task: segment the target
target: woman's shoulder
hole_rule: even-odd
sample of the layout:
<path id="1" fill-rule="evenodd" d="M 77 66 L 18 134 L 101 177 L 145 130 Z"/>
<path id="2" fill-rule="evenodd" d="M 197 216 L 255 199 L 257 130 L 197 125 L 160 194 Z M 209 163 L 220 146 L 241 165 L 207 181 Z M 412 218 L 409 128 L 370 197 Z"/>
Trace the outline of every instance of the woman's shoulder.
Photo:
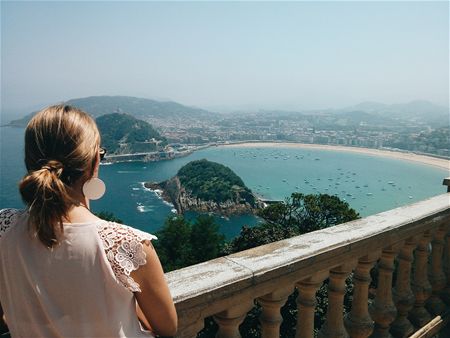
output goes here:
<path id="1" fill-rule="evenodd" d="M 148 243 L 153 240 L 158 238 L 151 234 L 134 228 L 130 226 L 114 222 L 106 221 L 97 223 L 97 230 L 108 260 L 116 277 L 121 284 L 131 292 L 140 292 L 140 286 L 131 278 L 130 273 L 146 263 L 146 255 L 143 247 L 143 243 Z"/>
<path id="2" fill-rule="evenodd" d="M 110 221 L 105 221 L 101 222 L 96 222 L 98 232 L 103 240 L 107 240 L 104 242 L 105 248 L 109 248 L 112 244 L 112 242 L 135 241 L 142 242 L 148 240 L 153 240 L 158 238 L 154 235 L 146 232 L 132 227 L 128 225 Z"/>
<path id="3" fill-rule="evenodd" d="M 17 218 L 24 212 L 24 210 L 11 208 L 7 208 L 5 209 L 1 209 L 0 212 L 0 238 L 6 234 L 13 226 L 16 222 Z"/>

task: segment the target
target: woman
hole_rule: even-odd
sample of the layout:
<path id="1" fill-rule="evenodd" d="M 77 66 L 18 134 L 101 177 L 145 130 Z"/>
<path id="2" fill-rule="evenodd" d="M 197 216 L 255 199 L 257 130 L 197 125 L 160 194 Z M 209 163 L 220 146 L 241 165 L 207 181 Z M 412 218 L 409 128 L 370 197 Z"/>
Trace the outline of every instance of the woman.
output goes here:
<path id="1" fill-rule="evenodd" d="M 20 192 L 24 201 L 28 206 L 26 210 L 7 209 L 0 211 L 0 302 L 4 317 L 12 337 L 150 337 L 154 334 L 169 336 L 176 334 L 177 314 L 158 257 L 150 242 L 154 236 L 124 225 L 99 219 L 89 209 L 89 199 L 99 198 L 105 191 L 104 185 L 98 177 L 99 163 L 105 152 L 100 146 L 100 134 L 93 119 L 84 112 L 66 105 L 56 105 L 39 112 L 28 124 L 25 134 L 25 162 L 28 172 L 20 183 Z"/>

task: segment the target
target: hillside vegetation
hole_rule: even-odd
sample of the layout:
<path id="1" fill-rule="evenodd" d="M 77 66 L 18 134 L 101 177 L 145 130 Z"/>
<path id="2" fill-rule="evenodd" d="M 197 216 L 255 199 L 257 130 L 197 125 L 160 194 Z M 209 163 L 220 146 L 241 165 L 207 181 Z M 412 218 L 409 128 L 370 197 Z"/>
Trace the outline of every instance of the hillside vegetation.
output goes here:
<path id="1" fill-rule="evenodd" d="M 161 147 L 167 144 L 166 139 L 159 134 L 149 123 L 138 119 L 130 115 L 126 114 L 113 113 L 100 116 L 96 120 L 96 122 L 100 131 L 102 140 L 102 145 L 107 148 L 109 153 L 132 153 L 145 152 L 157 150 L 157 142 Z"/>

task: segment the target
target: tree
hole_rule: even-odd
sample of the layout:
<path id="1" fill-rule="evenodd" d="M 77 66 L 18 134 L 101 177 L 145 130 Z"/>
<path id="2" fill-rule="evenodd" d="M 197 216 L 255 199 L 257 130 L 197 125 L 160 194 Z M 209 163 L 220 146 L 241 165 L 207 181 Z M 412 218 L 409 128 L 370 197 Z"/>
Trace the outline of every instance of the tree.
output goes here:
<path id="1" fill-rule="evenodd" d="M 166 271 L 171 271 L 191 265 L 194 261 L 192 255 L 192 247 L 190 242 L 191 230 L 191 224 L 181 216 L 167 218 L 162 229 L 156 233 L 159 240 L 155 242 L 155 246 L 162 265 Z"/>
<path id="2" fill-rule="evenodd" d="M 220 256 L 224 244 L 225 238 L 219 231 L 219 225 L 214 222 L 214 218 L 212 216 L 204 215 L 200 215 L 192 225 L 191 231 L 190 242 L 191 243 L 193 260 L 197 263 L 213 259 Z"/>
<path id="3" fill-rule="evenodd" d="M 265 223 L 254 227 L 244 226 L 242 227 L 239 235 L 225 245 L 224 252 L 225 254 L 229 254 L 245 250 L 291 237 L 298 235 L 297 230 L 293 227 L 286 227 L 275 224 Z"/>
<path id="4" fill-rule="evenodd" d="M 294 227 L 299 234 L 302 234 L 350 221 L 359 218 L 359 214 L 353 209 L 349 207 L 348 203 L 341 200 L 336 196 L 326 194 L 306 195 L 299 193 L 294 193 L 283 202 L 273 204 L 264 209 L 259 212 L 259 216 L 263 218 L 268 224 L 281 226 L 285 228 Z"/>
<path id="5" fill-rule="evenodd" d="M 224 237 L 219 231 L 219 225 L 215 222 L 213 217 L 204 215 L 200 215 L 193 224 L 181 216 L 171 217 L 167 218 L 162 229 L 156 233 L 158 240 L 155 244 L 159 257 L 163 266 L 166 271 L 170 271 L 216 258 L 221 255 L 221 250 L 224 244 Z"/>

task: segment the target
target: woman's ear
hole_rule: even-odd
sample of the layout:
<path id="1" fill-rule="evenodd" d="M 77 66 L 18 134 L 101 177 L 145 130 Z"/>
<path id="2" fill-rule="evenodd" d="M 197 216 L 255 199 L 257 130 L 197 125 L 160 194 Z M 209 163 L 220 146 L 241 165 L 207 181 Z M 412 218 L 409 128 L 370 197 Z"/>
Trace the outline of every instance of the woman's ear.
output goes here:
<path id="1" fill-rule="evenodd" d="M 100 164 L 100 155 L 98 151 L 97 153 L 96 160 L 94 166 L 93 177 L 98 177 L 99 168 Z"/>

